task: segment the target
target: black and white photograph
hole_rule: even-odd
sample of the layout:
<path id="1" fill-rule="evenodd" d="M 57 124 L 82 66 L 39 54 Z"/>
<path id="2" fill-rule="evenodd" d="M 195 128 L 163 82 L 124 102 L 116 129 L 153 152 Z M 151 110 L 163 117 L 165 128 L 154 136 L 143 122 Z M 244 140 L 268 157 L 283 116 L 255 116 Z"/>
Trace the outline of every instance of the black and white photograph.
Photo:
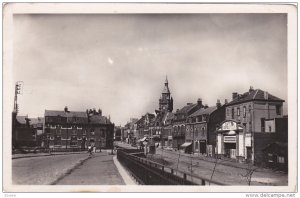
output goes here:
<path id="1" fill-rule="evenodd" d="M 297 9 L 294 5 L 228 4 L 205 5 L 201 4 L 168 4 L 42 3 L 7 3 L 3 8 L 3 187 L 6 192 L 81 192 L 85 191 L 100 192 L 114 191 L 123 192 L 211 192 L 213 188 L 217 192 L 297 192 L 297 63 L 296 55 Z"/>

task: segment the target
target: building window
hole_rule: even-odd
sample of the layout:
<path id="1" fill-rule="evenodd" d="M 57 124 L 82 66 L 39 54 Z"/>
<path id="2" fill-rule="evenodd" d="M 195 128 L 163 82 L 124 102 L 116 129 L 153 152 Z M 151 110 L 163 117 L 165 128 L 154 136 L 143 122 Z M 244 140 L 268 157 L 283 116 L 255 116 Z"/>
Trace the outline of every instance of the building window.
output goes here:
<path id="1" fill-rule="evenodd" d="M 61 130 L 57 130 L 56 133 L 57 135 L 61 135 Z"/>
<path id="2" fill-rule="evenodd" d="M 284 157 L 278 156 L 278 163 L 285 163 Z"/>
<path id="3" fill-rule="evenodd" d="M 233 120 L 234 118 L 234 108 L 232 108 L 232 115 L 231 116 Z"/>
<path id="4" fill-rule="evenodd" d="M 281 105 L 276 105 L 276 113 L 277 115 L 281 115 Z"/>
<path id="5" fill-rule="evenodd" d="M 245 119 L 246 115 L 246 106 L 244 106 L 243 109 L 243 116 Z"/>
<path id="6" fill-rule="evenodd" d="M 54 145 L 61 145 L 61 137 L 60 136 L 56 136 L 54 141 Z"/>
<path id="7" fill-rule="evenodd" d="M 261 132 L 265 132 L 265 118 L 261 118 Z"/>
<path id="8" fill-rule="evenodd" d="M 273 162 L 273 155 L 274 154 L 268 153 L 268 158 L 269 156 L 268 162 Z"/>
<path id="9" fill-rule="evenodd" d="M 240 108 L 238 106 L 237 111 L 237 116 L 240 116 Z"/>

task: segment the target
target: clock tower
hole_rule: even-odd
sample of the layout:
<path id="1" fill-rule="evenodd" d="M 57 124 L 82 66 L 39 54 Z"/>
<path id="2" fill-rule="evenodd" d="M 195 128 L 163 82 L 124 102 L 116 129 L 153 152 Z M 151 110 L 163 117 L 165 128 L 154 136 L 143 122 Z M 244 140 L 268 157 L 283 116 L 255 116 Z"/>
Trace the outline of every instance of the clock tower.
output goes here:
<path id="1" fill-rule="evenodd" d="M 165 112 L 172 112 L 173 108 L 173 97 L 172 99 L 171 95 L 168 85 L 168 80 L 166 75 L 166 81 L 165 79 L 164 87 L 162 91 L 162 94 L 159 100 L 159 110 Z"/>

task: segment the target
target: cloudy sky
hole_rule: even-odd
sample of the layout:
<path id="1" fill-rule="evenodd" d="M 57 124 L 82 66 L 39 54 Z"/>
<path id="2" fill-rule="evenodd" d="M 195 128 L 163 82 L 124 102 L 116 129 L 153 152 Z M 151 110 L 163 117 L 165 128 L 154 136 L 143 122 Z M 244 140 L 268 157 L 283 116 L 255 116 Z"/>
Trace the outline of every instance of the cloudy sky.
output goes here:
<path id="1" fill-rule="evenodd" d="M 287 19 L 285 14 L 129 14 L 123 15 L 119 14 L 61 15 L 45 14 L 41 15 L 14 15 L 13 81 L 24 81 L 23 94 L 18 98 L 20 107 L 20 115 L 29 115 L 30 117 L 43 116 L 45 109 L 52 110 L 62 110 L 67 105 L 71 111 L 84 111 L 88 108 L 101 108 L 104 115 L 110 115 L 113 122 L 118 125 L 124 124 L 132 117 L 138 117 L 147 112 L 154 112 L 158 107 L 158 102 L 166 75 L 168 76 L 170 90 L 174 99 L 174 109 L 180 108 L 189 102 L 196 102 L 197 98 L 202 98 L 204 103 L 213 106 L 219 98 L 223 104 L 226 97 L 230 102 L 232 92 L 244 93 L 252 86 L 266 91 L 287 101 Z M 287 114 L 287 103 L 284 109 Z"/>

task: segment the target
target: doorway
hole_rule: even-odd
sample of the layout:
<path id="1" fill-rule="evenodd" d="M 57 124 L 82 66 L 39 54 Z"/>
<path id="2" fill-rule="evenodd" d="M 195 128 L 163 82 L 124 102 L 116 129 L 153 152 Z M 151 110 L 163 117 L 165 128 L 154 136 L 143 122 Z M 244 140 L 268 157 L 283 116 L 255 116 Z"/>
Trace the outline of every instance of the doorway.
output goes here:
<path id="1" fill-rule="evenodd" d="M 225 158 L 226 157 L 234 159 L 236 158 L 236 143 L 224 143 Z"/>

